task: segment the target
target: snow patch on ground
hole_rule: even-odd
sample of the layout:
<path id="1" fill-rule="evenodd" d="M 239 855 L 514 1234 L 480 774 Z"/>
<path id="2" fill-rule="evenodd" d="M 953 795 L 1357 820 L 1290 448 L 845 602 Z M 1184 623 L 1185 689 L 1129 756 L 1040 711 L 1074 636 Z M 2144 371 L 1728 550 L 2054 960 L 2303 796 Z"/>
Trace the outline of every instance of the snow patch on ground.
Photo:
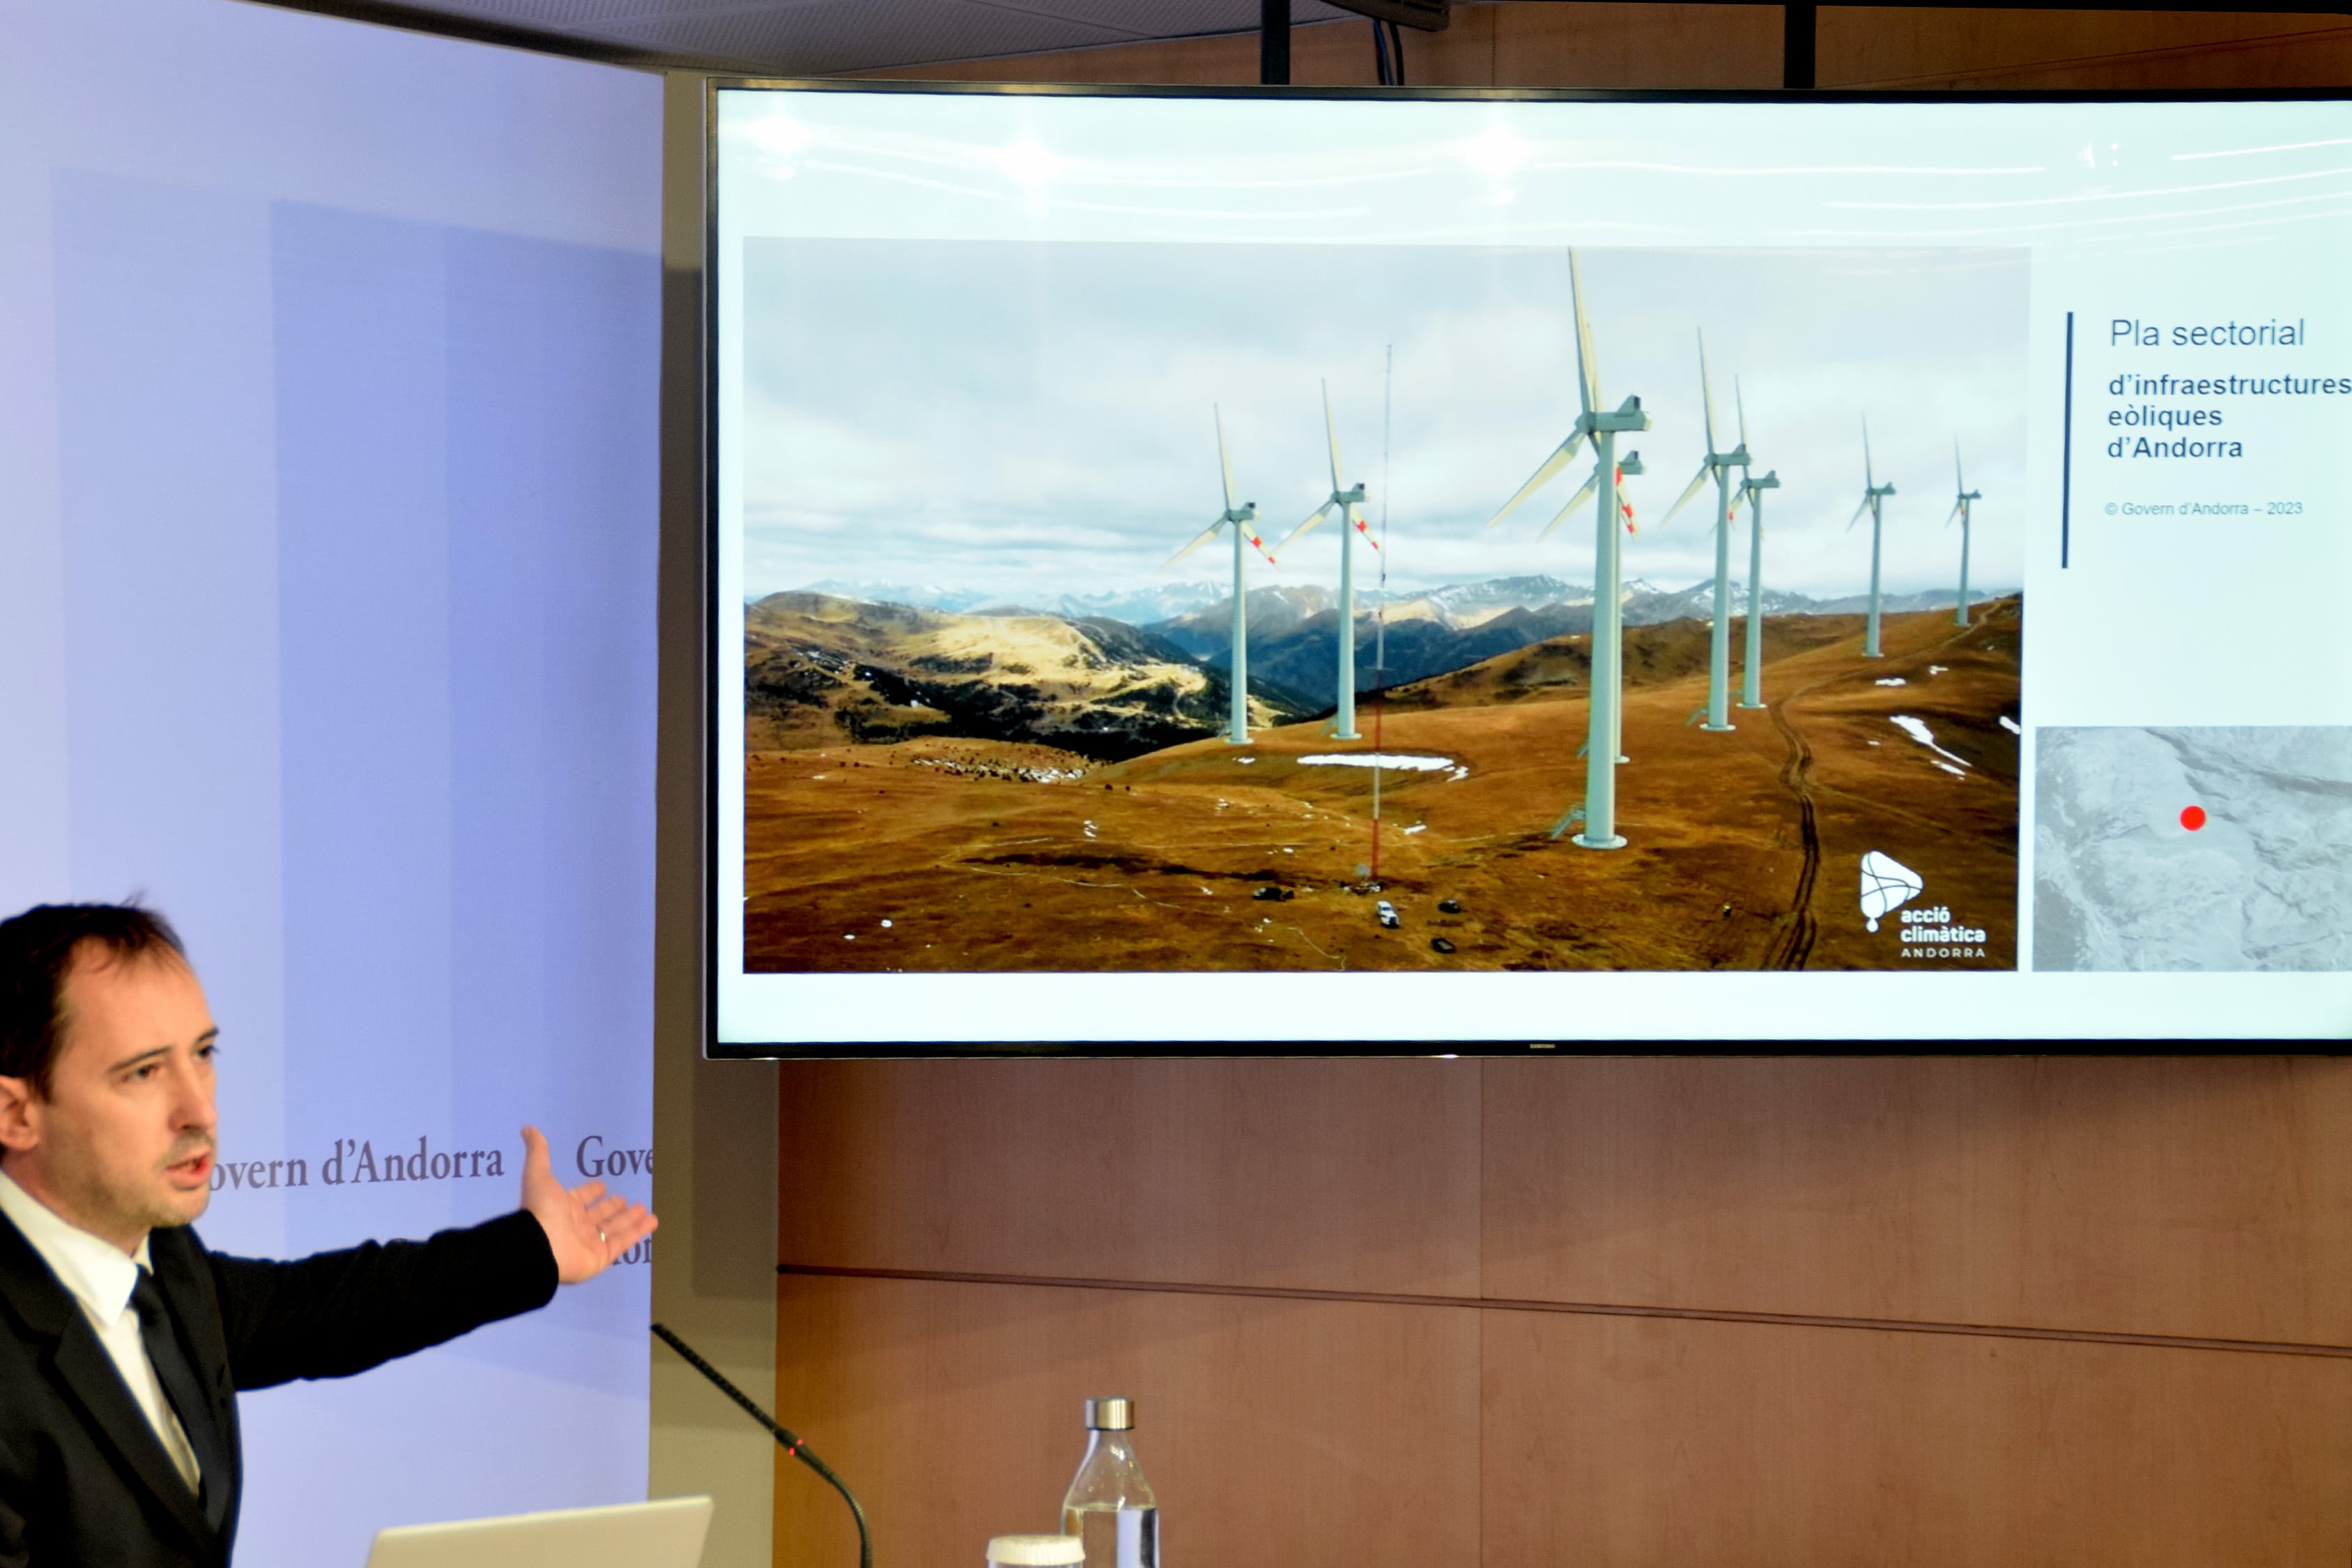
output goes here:
<path id="1" fill-rule="evenodd" d="M 1916 742 L 1954 763 L 1966 767 L 1969 765 L 1966 759 L 1949 752 L 1937 744 L 1930 728 L 1922 721 L 1910 715 L 1894 715 L 1890 721 Z M 1947 767 L 1946 771 L 1958 773 L 1957 769 Z"/>
<path id="2" fill-rule="evenodd" d="M 2011 732 L 2021 737 L 2022 731 L 2018 722 L 2004 715 L 1999 718 L 2000 724 Z"/>
<path id="3" fill-rule="evenodd" d="M 1300 766 L 1342 766 L 1402 771 L 1441 772 L 1456 768 L 1452 758 L 1424 755 L 1377 752 L 1354 753 L 1322 753 L 1301 756 L 1297 760 Z"/>
<path id="4" fill-rule="evenodd" d="M 1884 678 L 1876 680 L 1874 684 L 1881 687 L 1902 687 L 1907 684 L 1906 680 L 1902 678 Z"/>

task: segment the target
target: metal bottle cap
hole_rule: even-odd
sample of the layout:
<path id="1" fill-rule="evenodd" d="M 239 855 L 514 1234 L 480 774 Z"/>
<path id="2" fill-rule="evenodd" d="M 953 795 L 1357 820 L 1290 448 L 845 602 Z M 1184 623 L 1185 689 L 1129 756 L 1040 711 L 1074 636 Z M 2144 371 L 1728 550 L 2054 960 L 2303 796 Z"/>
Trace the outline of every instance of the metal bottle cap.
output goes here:
<path id="1" fill-rule="evenodd" d="M 1088 1397 L 1085 1403 L 1085 1425 L 1090 1430 L 1125 1431 L 1132 1429 L 1134 1425 L 1133 1399 L 1124 1396 Z"/>

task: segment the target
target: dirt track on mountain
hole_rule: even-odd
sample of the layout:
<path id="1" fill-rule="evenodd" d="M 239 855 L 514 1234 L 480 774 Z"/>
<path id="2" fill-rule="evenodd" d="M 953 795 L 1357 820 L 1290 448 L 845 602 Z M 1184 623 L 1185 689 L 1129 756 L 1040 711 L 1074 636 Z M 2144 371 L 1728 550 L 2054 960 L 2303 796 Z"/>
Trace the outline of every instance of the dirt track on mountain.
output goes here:
<path id="1" fill-rule="evenodd" d="M 1965 632 L 1943 610 L 1887 618 L 1883 659 L 1862 659 L 1860 616 L 1790 617 L 1768 624 L 1763 712 L 1733 709 L 1735 733 L 1708 733 L 1689 721 L 1705 700 L 1706 626 L 1687 622 L 1630 631 L 1618 817 L 1626 849 L 1594 853 L 1549 837 L 1551 826 L 1583 794 L 1584 638 L 1558 639 L 1400 690 L 1381 719 L 1384 751 L 1450 758 L 1444 772 L 1383 773 L 1376 894 L 1370 770 L 1301 764 L 1302 756 L 1371 749 L 1370 704 L 1360 742 L 1337 742 L 1310 722 L 1263 733 L 1245 750 L 1202 741 L 1106 767 L 1041 748 L 950 740 L 752 753 L 746 758 L 746 965 L 755 971 L 1495 969 L 2009 968 L 2015 963 L 2017 756 L 2019 601 L 1982 605 Z M 1856 901 L 1861 855 L 1875 848 L 1920 873 L 1919 908 L 1942 907 L 1985 941 L 1906 958 L 1897 917 L 1867 932 Z M 1380 927 L 1375 899 L 1394 904 L 1402 927 Z M 1932 745 L 1893 721 L 1898 714 L 1925 726 Z"/>

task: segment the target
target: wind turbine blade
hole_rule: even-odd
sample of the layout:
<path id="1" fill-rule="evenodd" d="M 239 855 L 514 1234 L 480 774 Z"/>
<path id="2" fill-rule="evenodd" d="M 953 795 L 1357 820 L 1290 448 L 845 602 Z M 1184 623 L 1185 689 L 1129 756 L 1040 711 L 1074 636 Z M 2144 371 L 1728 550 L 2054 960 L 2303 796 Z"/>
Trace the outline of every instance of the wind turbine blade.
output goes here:
<path id="1" fill-rule="evenodd" d="M 1499 523 L 1570 461 L 1578 446 L 1585 438 L 1580 431 L 1570 436 L 1538 468 L 1531 477 L 1489 521 L 1486 526 L 1490 529 Z"/>
<path id="2" fill-rule="evenodd" d="M 1704 332 L 1702 328 L 1697 334 L 1699 358 L 1702 384 L 1702 396 L 1707 452 L 1711 458 L 1718 452 L 1712 406 L 1711 393 L 1704 340 Z"/>
<path id="3" fill-rule="evenodd" d="M 1955 507 L 1946 520 L 1944 526 L 1948 529 L 1953 521 L 1960 518 L 1963 512 L 1963 503 L 1956 501 Z"/>
<path id="4" fill-rule="evenodd" d="M 1863 421 L 1863 435 L 1865 450 L 1865 473 L 1866 488 L 1875 488 L 1866 417 Z"/>
<path id="5" fill-rule="evenodd" d="M 1734 493 L 1729 506 L 1725 514 L 1725 521 L 1727 524 L 1735 520 L 1739 508 L 1748 499 L 1748 490 L 1744 487 Z"/>
<path id="6" fill-rule="evenodd" d="M 1159 570 L 1165 571 L 1171 568 L 1212 541 L 1225 523 L 1221 518 L 1169 559 Z"/>
<path id="7" fill-rule="evenodd" d="M 1213 405 L 1213 413 L 1215 418 L 1223 480 L 1225 510 L 1229 513 L 1234 510 L 1234 482 L 1231 466 L 1222 426 L 1221 411 Z"/>
<path id="8" fill-rule="evenodd" d="M 1601 471 L 1596 465 L 1595 470 L 1570 498 L 1538 537 L 1538 543 L 1547 538 L 1567 520 L 1581 503 L 1595 493 Z"/>
<path id="9" fill-rule="evenodd" d="M 1683 507 L 1697 495 L 1713 477 L 1712 462 L 1703 462 L 1693 480 L 1664 515 L 1658 526 L 1662 528 L 1668 524 Z M 1712 452 L 1712 440 L 1710 437 L 1710 452 Z"/>
<path id="10" fill-rule="evenodd" d="M 1956 438 L 1955 449 L 1956 490 L 1964 493 L 1967 489 L 1962 469 L 1959 446 Z"/>
<path id="11" fill-rule="evenodd" d="M 1347 510 L 1349 522 L 1371 547 L 1377 551 L 1381 548 L 1378 540 L 1371 535 L 1366 520 L 1357 513 L 1351 504 Z"/>
<path id="12" fill-rule="evenodd" d="M 1570 247 L 1569 257 L 1579 365 L 1579 388 L 1582 412 L 1588 416 L 1600 412 L 1601 395 L 1597 355 L 1592 345 L 1590 328 L 1580 292 L 1580 279 L 1575 248 Z"/>
<path id="13" fill-rule="evenodd" d="M 1346 488 L 1341 477 L 1342 458 L 1329 399 L 1327 380 L 1323 384 L 1323 398 L 1326 409 L 1327 428 L 1329 448 L 1332 486 L 1335 492 Z"/>
<path id="14" fill-rule="evenodd" d="M 1245 536 L 1248 541 L 1267 562 L 1270 565 L 1277 563 L 1274 555 L 1267 548 L 1262 536 L 1254 529 L 1244 524 Z"/>
<path id="15" fill-rule="evenodd" d="M 1748 436 L 1744 412 L 1744 402 L 1738 377 L 1735 374 L 1735 399 L 1737 410 L 1740 446 L 1746 447 Z"/>
<path id="16" fill-rule="evenodd" d="M 1321 524 L 1338 503 L 1335 500 L 1328 501 L 1308 518 L 1291 531 L 1276 548 L 1273 554 L 1277 557 L 1295 541 Z"/>
<path id="17" fill-rule="evenodd" d="M 1863 515 L 1869 510 L 1870 497 L 1866 494 L 1858 505 L 1855 512 L 1849 521 L 1846 531 L 1851 531 Z"/>

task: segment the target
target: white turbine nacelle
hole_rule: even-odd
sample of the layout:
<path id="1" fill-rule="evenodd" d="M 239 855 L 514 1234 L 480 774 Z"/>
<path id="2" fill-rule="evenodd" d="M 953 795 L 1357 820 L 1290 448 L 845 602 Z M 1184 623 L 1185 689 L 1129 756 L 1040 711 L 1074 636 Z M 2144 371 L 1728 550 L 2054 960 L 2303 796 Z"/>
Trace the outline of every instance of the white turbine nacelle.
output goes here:
<path id="1" fill-rule="evenodd" d="M 1538 537 L 1548 537 L 1588 495 L 1597 495 L 1590 733 L 1586 744 L 1587 780 L 1584 804 L 1563 816 L 1551 833 L 1559 838 L 1580 817 L 1584 826 L 1572 841 L 1581 847 L 1609 849 L 1624 846 L 1614 826 L 1614 771 L 1620 757 L 1622 604 L 1617 479 L 1622 473 L 1639 473 L 1638 454 L 1629 454 L 1623 465 L 1617 460 L 1614 443 L 1620 434 L 1650 429 L 1652 423 L 1638 396 L 1628 396 L 1613 412 L 1603 408 L 1596 353 L 1583 304 L 1576 250 L 1570 247 L 1569 256 L 1576 342 L 1580 413 L 1567 437 L 1487 522 L 1494 528 L 1571 462 L 1580 446 L 1591 445 L 1595 461 L 1593 472 Z"/>
<path id="2" fill-rule="evenodd" d="M 1360 534 L 1376 551 L 1380 546 L 1357 510 L 1367 499 L 1363 482 L 1346 487 L 1340 478 L 1343 463 L 1326 380 L 1322 384 L 1329 456 L 1330 494 L 1319 508 L 1289 533 L 1268 557 L 1275 561 L 1292 542 L 1319 526 L 1336 509 L 1342 520 L 1339 606 L 1335 714 L 1331 733 L 1340 740 L 1360 739 L 1355 724 L 1355 654 L 1352 550 L 1354 538 Z"/>
<path id="3" fill-rule="evenodd" d="M 1247 700 L 1245 558 L 1242 548 L 1244 539 L 1273 564 L 1274 561 L 1254 524 L 1258 514 L 1255 501 L 1234 504 L 1233 475 L 1223 430 L 1221 410 L 1212 407 L 1217 433 L 1224 508 L 1215 521 L 1162 564 L 1161 571 L 1169 570 L 1211 541 L 1223 528 L 1233 530 L 1233 588 L 1230 656 L 1231 706 L 1228 741 L 1236 745 L 1248 743 Z"/>

